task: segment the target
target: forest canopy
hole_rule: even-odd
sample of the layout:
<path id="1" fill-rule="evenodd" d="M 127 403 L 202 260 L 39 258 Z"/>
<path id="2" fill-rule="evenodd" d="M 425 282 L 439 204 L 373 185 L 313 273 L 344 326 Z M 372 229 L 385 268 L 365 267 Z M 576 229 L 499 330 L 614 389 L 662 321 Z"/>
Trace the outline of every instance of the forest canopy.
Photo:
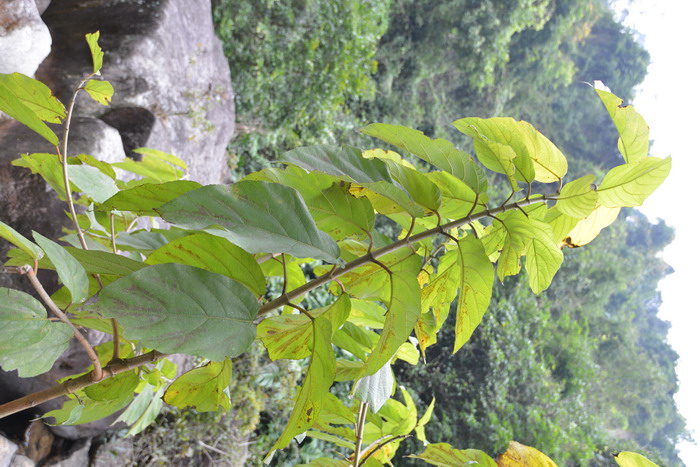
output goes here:
<path id="1" fill-rule="evenodd" d="M 609 4 L 603 0 L 435 1 L 415 0 L 280 0 L 250 1 L 214 0 L 213 7 L 217 30 L 224 43 L 237 93 L 239 136 L 230 146 L 235 171 L 241 175 L 270 165 L 284 151 L 300 144 L 368 141 L 355 130 L 370 122 L 394 123 L 416 127 L 430 136 L 461 138 L 446 125 L 464 114 L 486 117 L 508 115 L 530 121 L 566 153 L 573 176 L 602 172 L 622 162 L 616 150 L 617 132 L 588 84 L 600 79 L 628 101 L 645 76 L 650 57 L 632 31 L 619 24 Z M 673 230 L 662 221 L 654 223 L 629 208 L 603 236 L 585 249 L 566 250 L 565 267 L 546 293 L 532 297 L 524 280 L 512 278 L 496 288 L 489 312 L 463 351 L 452 357 L 447 331 L 427 353 L 425 366 L 397 366 L 397 380 L 409 386 L 424 409 L 434 396 L 439 401 L 433 420 L 425 427 L 428 439 L 468 445 L 495 455 L 513 438 L 537 447 L 568 465 L 595 464 L 615 450 L 639 450 L 663 465 L 680 465 L 675 444 L 688 437 L 672 396 L 678 391 L 675 364 L 678 357 L 667 341 L 668 324 L 658 318 L 658 281 L 673 271 L 657 255 L 673 238 Z M 274 407 L 267 407 L 257 433 L 274 430 Z M 300 452 L 318 450 L 317 440 L 303 444 Z"/>

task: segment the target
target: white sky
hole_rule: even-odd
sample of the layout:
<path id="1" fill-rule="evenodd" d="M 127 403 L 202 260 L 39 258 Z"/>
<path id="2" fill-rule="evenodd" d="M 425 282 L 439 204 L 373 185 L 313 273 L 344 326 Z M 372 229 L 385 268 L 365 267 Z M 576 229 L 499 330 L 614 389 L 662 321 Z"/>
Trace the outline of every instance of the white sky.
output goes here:
<path id="1" fill-rule="evenodd" d="M 648 74 L 633 103 L 648 122 L 654 142 L 651 152 L 656 157 L 673 156 L 673 167 L 667 182 L 643 205 L 642 210 L 650 219 L 661 218 L 676 229 L 676 239 L 663 253 L 663 258 L 677 271 L 660 284 L 663 301 L 660 317 L 673 323 L 669 335 L 670 343 L 681 357 L 677 369 L 680 381 L 680 390 L 676 397 L 677 404 L 695 438 L 700 442 L 700 375 L 698 371 L 698 359 L 700 355 L 700 316 L 698 312 L 700 249 L 697 240 L 697 231 L 700 226 L 700 218 L 695 200 L 700 183 L 700 147 L 696 139 L 700 134 L 700 34 L 700 3 L 696 0 L 616 0 L 617 9 L 627 9 L 629 14 L 624 22 L 644 35 L 644 45 L 650 53 L 652 62 Z M 687 466 L 700 466 L 700 446 L 684 442 L 680 447 L 682 458 Z"/>

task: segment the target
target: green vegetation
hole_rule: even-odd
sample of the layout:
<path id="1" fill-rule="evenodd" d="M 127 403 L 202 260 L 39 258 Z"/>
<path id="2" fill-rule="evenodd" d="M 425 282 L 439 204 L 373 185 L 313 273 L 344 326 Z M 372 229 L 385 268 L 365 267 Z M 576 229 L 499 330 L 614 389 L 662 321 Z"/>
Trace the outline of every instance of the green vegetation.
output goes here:
<path id="1" fill-rule="evenodd" d="M 3 289 L 1 364 L 27 377 L 46 371 L 82 325 L 113 334 L 115 345 L 83 346 L 95 367 L 38 396 L 40 401 L 68 395 L 63 408 L 45 415 L 60 424 L 86 423 L 126 408 L 120 416 L 131 436 L 146 431 L 166 402 L 180 409 L 214 412 L 216 416 L 184 416 L 194 435 L 210 422 L 225 450 L 255 426 L 268 459 L 305 438 L 297 457 L 311 465 L 380 466 L 405 453 L 428 462 L 459 466 L 470 459 L 491 466 L 495 455 L 516 462 L 526 457 L 551 465 L 549 457 L 512 439 L 536 446 L 565 466 L 604 462 L 622 447 L 640 450 L 663 464 L 678 464 L 675 443 L 686 434 L 673 401 L 676 356 L 665 341 L 666 326 L 658 320 L 656 284 L 669 270 L 655 255 L 673 236 L 664 224 L 654 226 L 634 211 L 667 177 L 671 160 L 648 157 L 648 128 L 637 112 L 608 91 L 580 87 L 603 102 L 599 115 L 613 121 L 599 128 L 585 122 L 587 135 L 613 135 L 604 158 L 576 159 L 592 149 L 577 147 L 579 114 L 573 101 L 561 126 L 553 109 L 578 74 L 621 69 L 620 63 L 637 64 L 630 76 L 641 76 L 648 56 L 636 45 L 622 63 L 607 59 L 605 66 L 585 60 L 582 50 L 634 44 L 601 3 L 525 1 L 506 9 L 499 2 L 385 3 L 376 12 L 366 2 L 214 3 L 220 33 L 259 32 L 246 48 L 226 38 L 232 68 L 255 48 L 255 67 L 241 68 L 266 78 L 248 84 L 241 113 L 262 122 L 233 146 L 243 170 L 270 165 L 276 147 L 329 140 L 368 116 L 390 122 L 410 113 L 416 126 L 433 136 L 449 136 L 475 153 L 477 160 L 451 143 L 396 124 L 372 124 L 361 131 L 398 152 L 318 144 L 283 152 L 284 167 L 267 167 L 228 187 L 181 181 L 187 167 L 175 156 L 147 149 L 142 160 L 112 164 L 141 177 L 127 183 L 116 179 L 111 165 L 70 157 L 64 140 L 57 155 L 30 154 L 15 162 L 41 174 L 70 205 L 75 231 L 62 238 L 76 247 L 65 247 L 35 234 L 33 241 L 0 222 L 0 236 L 15 245 L 3 271 L 27 275 L 44 303 L 16 290 Z M 0 81 L 0 109 L 57 144 L 43 121 L 70 123 L 45 86 L 24 76 Z M 558 129 L 556 142 L 575 155 L 569 159 L 531 124 L 507 118 L 462 118 L 449 130 L 439 130 L 468 101 L 488 115 L 510 109 Z M 64 287 L 51 297 L 44 296 L 35 269 L 55 269 Z M 173 430 L 185 443 L 189 438 L 173 416 L 163 418 L 139 443 Z M 197 366 L 179 377 L 164 353 L 182 352 L 199 358 Z M 89 75 L 85 89 L 97 102 L 109 103 L 112 88 Z M 136 217 L 161 217 L 173 226 L 168 230 L 134 228 Z M 564 254 L 561 246 L 583 247 L 622 212 L 621 221 L 604 232 L 605 241 Z M 257 340 L 275 363 L 242 357 Z M 621 465 L 653 465 L 641 456 L 623 452 L 614 458 Z M 295 89 L 280 105 L 263 106 L 264 100 L 294 83 Z M 231 434 L 232 420 L 219 411 L 240 409 L 241 432 Z M 0 405 L 0 416 L 25 409 L 28 403 L 22 400 Z M 89 36 L 96 72 L 102 56 L 95 36 Z M 462 50 L 453 43 L 465 35 L 473 40 Z M 74 212 L 73 203 L 91 207 L 81 215 Z M 527 95 L 549 96 L 529 106 Z M 62 322 L 47 320 L 45 304 Z M 305 377 L 292 392 L 301 368 Z M 617 40 L 592 40 L 607 33 Z"/>

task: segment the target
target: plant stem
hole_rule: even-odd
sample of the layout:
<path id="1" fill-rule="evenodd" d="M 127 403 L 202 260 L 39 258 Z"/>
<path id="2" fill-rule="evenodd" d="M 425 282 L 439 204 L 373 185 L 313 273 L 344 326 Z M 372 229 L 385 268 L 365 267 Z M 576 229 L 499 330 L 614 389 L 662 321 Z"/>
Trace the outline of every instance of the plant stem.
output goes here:
<path id="1" fill-rule="evenodd" d="M 409 437 L 412 435 L 399 435 L 390 437 L 388 435 L 387 438 L 376 445 L 369 450 L 370 448 L 365 449 L 368 452 L 361 454 L 361 460 L 359 466 L 363 466 L 370 457 L 376 452 L 384 446 L 390 443 L 399 439 L 404 439 Z"/>
<path id="2" fill-rule="evenodd" d="M 504 205 L 491 209 L 472 214 L 425 231 L 399 240 L 392 244 L 374 250 L 348 263 L 344 266 L 336 268 L 329 272 L 261 306 L 257 316 L 266 314 L 281 306 L 286 305 L 292 300 L 320 286 L 329 282 L 346 273 L 375 261 L 380 257 L 410 245 L 448 230 L 459 227 L 484 217 L 494 216 L 500 213 L 521 208 L 528 205 L 542 202 L 549 198 L 546 196 L 542 198 L 533 198 Z"/>
<path id="3" fill-rule="evenodd" d="M 355 432 L 356 438 L 355 453 L 353 467 L 359 467 L 360 465 L 361 450 L 365 421 L 369 404 L 366 402 L 361 402 L 360 404 L 357 423 Z"/>
<path id="4" fill-rule="evenodd" d="M 56 385 L 41 391 L 30 394 L 10 402 L 0 405 L 0 418 L 2 418 L 65 395 L 71 394 L 95 383 L 89 373 Z M 156 351 L 151 352 L 135 357 L 129 359 L 114 361 L 102 368 L 104 375 L 103 380 L 146 364 L 152 363 L 169 355 L 163 354 Z"/>
<path id="5" fill-rule="evenodd" d="M 90 378 L 92 382 L 100 381 L 103 377 L 103 371 L 98 357 L 94 350 L 88 341 L 79 331 L 68 318 L 64 312 L 56 305 L 40 283 L 33 268 L 27 265 L 22 268 L 35 290 L 45 303 L 62 322 L 70 326 L 76 339 L 85 350 L 88 356 L 93 363 L 94 367 L 94 371 L 90 373 Z"/>
<path id="6" fill-rule="evenodd" d="M 119 360 L 120 340 L 119 327 L 116 319 L 112 317 L 111 322 L 113 334 L 113 349 L 112 360 Z M 118 254 L 116 243 L 115 227 L 114 222 L 114 213 L 110 211 L 110 225 L 111 241 L 112 249 L 114 254 Z"/>

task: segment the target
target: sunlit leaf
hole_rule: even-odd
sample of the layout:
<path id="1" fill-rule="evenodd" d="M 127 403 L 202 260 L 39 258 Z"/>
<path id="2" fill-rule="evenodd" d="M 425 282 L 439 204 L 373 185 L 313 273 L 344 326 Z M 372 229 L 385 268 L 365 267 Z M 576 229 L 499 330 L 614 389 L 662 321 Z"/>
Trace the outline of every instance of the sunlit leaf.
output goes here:
<path id="1" fill-rule="evenodd" d="M 162 407 L 163 402 L 162 397 L 165 390 L 164 386 L 157 387 L 150 384 L 147 384 L 124 412 L 119 417 L 114 423 L 122 421 L 131 426 L 125 436 L 132 436 L 137 434 L 146 429 L 159 415 Z"/>
<path id="2" fill-rule="evenodd" d="M 630 207 L 640 206 L 663 182 L 669 174 L 671 167 L 671 158 L 661 159 L 653 157 L 647 157 L 637 162 L 626 164 L 616 167 L 609 171 L 598 188 L 599 200 L 601 205 L 609 208 Z"/>
<path id="3" fill-rule="evenodd" d="M 430 211 L 436 211 L 440 208 L 441 202 L 441 191 L 425 174 L 390 160 L 384 161 L 389 168 L 393 178 L 405 189 L 413 201 Z"/>
<path id="4" fill-rule="evenodd" d="M 390 280 L 391 296 L 385 322 L 378 343 L 373 349 L 365 364 L 364 375 L 371 375 L 375 373 L 390 360 L 401 345 L 405 342 L 412 331 L 421 313 L 420 290 L 416 277 L 421 264 L 420 257 L 415 255 L 391 268 Z"/>
<path id="5" fill-rule="evenodd" d="M 77 260 L 61 246 L 49 239 L 36 232 L 33 232 L 34 239 L 44 251 L 55 267 L 61 282 L 70 290 L 73 303 L 81 303 L 88 297 L 88 281 L 86 271 Z"/>
<path id="6" fill-rule="evenodd" d="M 82 398 L 79 400 L 74 397 L 64 403 L 61 409 L 53 410 L 44 414 L 41 418 L 55 418 L 54 423 L 47 423 L 51 425 L 77 425 L 87 423 L 104 418 L 120 410 L 129 404 L 133 398 L 133 392 L 122 392 L 120 397 L 116 399 L 106 400 L 94 400 L 86 398 Z"/>
<path id="7" fill-rule="evenodd" d="M 552 237 L 559 245 L 564 239 L 579 222 L 581 220 L 564 214 L 555 207 L 548 209 L 544 219 L 544 222 L 548 223 L 552 228 Z"/>
<path id="8" fill-rule="evenodd" d="M 227 277 L 197 268 L 178 264 L 162 264 L 147 267 L 115 281 L 103 289 L 96 305 L 91 308 L 108 318 L 117 318 L 124 328 L 127 339 L 140 339 L 143 345 L 167 353 L 183 353 L 207 358 L 216 362 L 246 351 L 255 337 L 255 327 L 254 322 L 259 306 L 256 298 L 245 286 Z"/>
<path id="9" fill-rule="evenodd" d="M 596 91 L 606 109 L 610 115 L 613 122 L 620 136 L 618 143 L 618 148 L 627 163 L 632 163 L 640 161 L 648 155 L 649 149 L 649 128 L 644 119 L 631 105 L 623 105 L 623 100 L 605 89 L 599 89 L 604 86 L 598 80 L 596 83 Z"/>
<path id="10" fill-rule="evenodd" d="M 504 233 L 502 250 L 498 260 L 497 272 L 500 280 L 503 281 L 505 277 L 518 274 L 520 272 L 521 264 L 520 258 L 525 252 L 527 246 L 534 235 L 530 219 L 522 212 L 518 210 L 508 212 L 502 215 L 497 216 L 499 220 L 493 221 L 497 229 L 502 229 Z"/>
<path id="11" fill-rule="evenodd" d="M 8 91 L 34 114 L 38 119 L 51 123 L 60 123 L 66 117 L 65 108 L 61 102 L 53 95 L 49 87 L 39 81 L 19 73 L 5 74 L 0 74 L 0 94 Z"/>
<path id="12" fill-rule="evenodd" d="M 172 154 L 152 148 L 141 147 L 139 148 L 133 149 L 133 153 L 141 154 L 145 160 L 160 160 L 181 168 L 184 170 L 188 170 L 187 164 L 180 158 Z"/>
<path id="13" fill-rule="evenodd" d="M 220 185 L 210 185 L 187 193 L 160 207 L 158 211 L 165 220 L 189 229 L 207 229 L 211 233 L 227 238 L 250 253 L 287 253 L 300 258 L 311 257 L 333 263 L 338 261 L 340 251 L 337 245 L 327 233 L 318 230 L 299 193 L 288 187 L 278 184 L 253 181 L 244 181 L 228 187 Z"/>
<path id="14" fill-rule="evenodd" d="M 374 211 L 370 202 L 365 198 L 357 198 L 349 194 L 347 190 L 335 184 L 330 187 L 321 191 L 315 196 L 305 201 L 319 229 L 326 232 L 335 240 L 341 240 L 350 236 L 363 237 L 373 230 L 375 221 Z"/>
<path id="15" fill-rule="evenodd" d="M 102 67 L 104 53 L 98 43 L 101 32 L 97 31 L 93 33 L 86 34 L 85 38 L 86 38 L 90 51 L 92 57 L 93 65 L 93 73 L 98 74 Z"/>
<path id="16" fill-rule="evenodd" d="M 564 259 L 563 254 L 559 246 L 553 237 L 553 232 L 551 226 L 544 222 L 534 220 L 530 222 L 532 223 L 534 235 L 526 250 L 526 260 L 525 265 L 528 275 L 530 288 L 536 294 L 548 288 L 554 276 L 559 269 Z"/>
<path id="17" fill-rule="evenodd" d="M 22 154 L 20 158 L 12 161 L 12 165 L 16 166 L 29 168 L 32 172 L 40 174 L 54 190 L 59 199 L 65 200 L 65 187 L 63 178 L 63 174 L 61 162 L 56 154 L 40 153 L 35 153 L 31 154 Z M 77 191 L 75 185 L 71 183 L 71 191 Z"/>
<path id="18" fill-rule="evenodd" d="M 598 201 L 598 195 L 593 184 L 596 175 L 587 175 L 578 179 L 568 183 L 562 188 L 561 192 L 557 197 L 556 207 L 561 213 L 577 219 L 582 219 L 586 217 L 597 207 Z"/>
<path id="19" fill-rule="evenodd" d="M 425 444 L 428 444 L 425 433 L 425 426 L 430 420 L 432 416 L 434 410 L 435 404 L 436 399 L 433 397 L 430 404 L 421 417 L 418 421 L 415 428 L 416 434 L 417 439 Z"/>
<path id="20" fill-rule="evenodd" d="M 586 218 L 578 222 L 574 228 L 569 233 L 563 241 L 566 246 L 573 248 L 582 246 L 587 244 L 597 237 L 601 230 L 614 222 L 620 212 L 620 208 L 611 208 L 599 206 Z"/>
<path id="21" fill-rule="evenodd" d="M 114 92 L 114 88 L 108 81 L 98 80 L 89 80 L 86 84 L 84 88 L 91 98 L 100 104 L 107 106 L 111 101 Z"/>
<path id="22" fill-rule="evenodd" d="M 29 255 L 33 259 L 41 259 L 44 255 L 43 250 L 18 232 L 8 225 L 0 221 L 0 238 L 3 238 L 17 247 Z"/>
<path id="23" fill-rule="evenodd" d="M 203 366 L 188 371 L 174 381 L 167 389 L 163 398 L 166 403 L 182 409 L 189 406 L 193 407 L 199 412 L 219 411 L 219 407 L 224 410 L 229 410 L 231 406 L 230 396 L 228 392 L 228 387 L 231 382 L 232 374 L 232 364 L 230 359 L 226 359 L 220 362 L 210 362 Z"/>
<path id="24" fill-rule="evenodd" d="M 622 467 L 658 467 L 658 465 L 654 463 L 645 457 L 640 454 L 632 452 L 627 451 L 623 451 L 615 455 L 614 458 L 617 464 Z"/>
<path id="25" fill-rule="evenodd" d="M 205 233 L 198 233 L 189 236 L 174 240 L 152 252 L 146 260 L 146 264 L 156 264 L 177 263 L 196 267 L 227 276 L 243 284 L 259 297 L 265 293 L 266 281 L 260 267 L 252 255 L 223 238 Z"/>
<path id="26" fill-rule="evenodd" d="M 499 455 L 496 461 L 499 467 L 520 467 L 524 466 L 533 467 L 558 467 L 551 459 L 541 452 L 536 449 L 519 443 L 515 441 L 510 441 L 508 448 L 503 454 Z"/>
<path id="27" fill-rule="evenodd" d="M 285 448 L 294 437 L 308 430 L 321 413 L 325 396 L 333 382 L 335 373 L 335 359 L 331 343 L 332 327 L 332 322 L 323 316 L 313 319 L 313 337 L 311 359 L 304 382 L 297 396 L 292 413 L 284 430 L 279 439 L 277 440 L 267 457 L 268 461 L 275 450 Z"/>
<path id="28" fill-rule="evenodd" d="M 407 457 L 420 459 L 429 464 L 441 467 L 463 467 L 467 465 L 471 465 L 487 467 L 497 467 L 496 462 L 484 452 L 479 450 L 473 449 L 459 450 L 446 443 L 428 444 L 423 453 L 416 455 L 410 455 Z"/>
<path id="29" fill-rule="evenodd" d="M 459 284 L 460 290 L 458 301 L 455 329 L 455 340 L 453 352 L 459 350 L 468 340 L 482 319 L 490 302 L 494 279 L 494 269 L 484 250 L 482 243 L 472 235 L 459 241 L 457 259 L 460 276 Z"/>
<path id="30" fill-rule="evenodd" d="M 29 295 L 19 291 L 0 287 L 0 365 L 6 371 L 17 369 L 20 377 L 32 377 L 49 371 L 56 360 L 68 347 L 70 341 L 73 336 L 72 328 L 64 323 L 47 320 L 47 314 L 42 304 Z"/>
<path id="31" fill-rule="evenodd" d="M 104 401 L 119 399 L 124 398 L 123 393 L 133 393 L 139 383 L 139 379 L 137 370 L 132 370 L 121 373 L 106 379 L 96 384 L 87 387 L 83 390 L 90 399 Z"/>
<path id="32" fill-rule="evenodd" d="M 380 139 L 386 142 L 409 152 L 445 171 L 463 182 L 472 190 L 478 193 L 485 192 L 487 188 L 487 181 L 481 168 L 475 164 L 470 155 L 465 152 L 455 148 L 451 142 L 440 138 L 432 139 L 426 136 L 420 131 L 397 125 L 392 125 L 380 123 L 374 123 L 364 128 L 361 132 Z"/>
<path id="33" fill-rule="evenodd" d="M 5 113 L 16 120 L 25 125 L 43 137 L 54 146 L 58 145 L 59 141 L 56 135 L 42 120 L 40 116 L 46 117 L 45 109 L 35 109 L 35 107 L 30 107 L 26 104 L 9 88 L 4 83 L 0 81 L 0 111 Z M 8 75 L 0 74 L 0 76 L 10 77 L 4 80 L 12 80 L 12 75 Z M 33 86 L 38 90 L 41 88 L 38 84 Z"/>
<path id="34" fill-rule="evenodd" d="M 261 339 L 267 350 L 272 361 L 282 358 L 295 359 L 305 358 L 311 354 L 312 333 L 313 327 L 310 319 L 305 314 L 287 314 L 268 318 L 262 321 L 257 328 L 257 337 Z M 342 294 L 332 305 L 308 311 L 314 317 L 323 316 L 333 322 L 333 329 L 339 328 L 346 320 L 350 312 L 350 300 L 347 294 Z"/>
<path id="35" fill-rule="evenodd" d="M 179 180 L 157 184 L 145 184 L 124 190 L 119 192 L 104 202 L 98 209 L 103 210 L 109 210 L 114 209 L 122 211 L 131 211 L 138 215 L 159 215 L 155 210 L 164 204 L 174 199 L 183 194 L 202 187 L 199 183 L 191 181 Z"/>

